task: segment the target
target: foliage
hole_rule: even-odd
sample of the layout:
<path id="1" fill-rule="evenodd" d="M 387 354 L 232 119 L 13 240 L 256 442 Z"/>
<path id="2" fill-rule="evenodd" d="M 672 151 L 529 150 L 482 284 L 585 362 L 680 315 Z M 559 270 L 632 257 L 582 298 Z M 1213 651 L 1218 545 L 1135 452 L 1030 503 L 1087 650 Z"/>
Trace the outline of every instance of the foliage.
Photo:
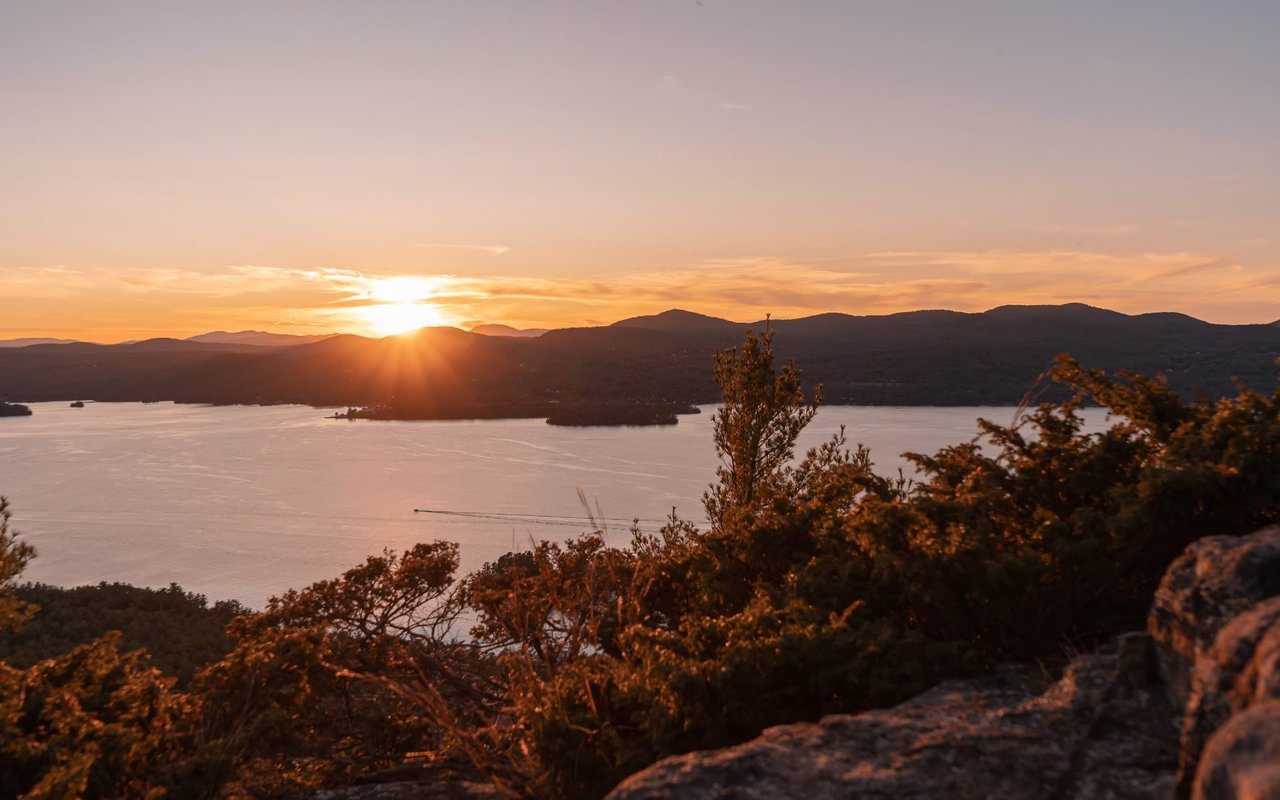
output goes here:
<path id="1" fill-rule="evenodd" d="M 171 691 L 172 680 L 147 665 L 145 656 L 139 651 L 121 655 L 117 649 L 118 635 L 109 635 L 56 658 L 39 663 L 25 671 L 0 664 L 0 796 L 47 800 L 81 797 L 160 797 L 165 793 L 159 776 L 180 751 L 177 724 L 185 714 L 184 699 Z"/>
<path id="2" fill-rule="evenodd" d="M 35 549 L 29 544 L 19 541 L 17 532 L 11 530 L 9 525 L 12 514 L 7 498 L 0 496 L 0 633 L 17 627 L 31 617 L 36 609 L 16 595 L 14 588 L 15 581 L 25 568 L 26 564 L 35 556 Z"/>
<path id="3" fill-rule="evenodd" d="M 494 701 L 493 665 L 473 645 L 450 636 L 461 607 L 455 596 L 458 547 L 448 543 L 419 544 L 402 554 L 386 551 L 340 576 L 273 599 L 264 613 L 239 618 L 229 627 L 236 646 L 225 659 L 203 671 L 194 682 L 200 705 L 194 729 L 195 754 L 186 766 L 183 792 L 208 791 L 250 796 L 290 796 L 400 764 L 408 752 L 453 753 L 455 733 L 475 728 Z M 441 775 L 450 773 L 450 764 L 436 763 Z"/>
<path id="4" fill-rule="evenodd" d="M 748 513 L 765 504 L 782 486 L 797 437 L 816 412 L 819 390 L 811 401 L 805 400 L 799 372 L 791 362 L 776 372 L 773 365 L 772 332 L 767 330 L 761 337 L 747 336 L 740 350 L 735 347 L 717 354 L 715 360 L 715 378 L 722 392 L 722 404 L 713 421 L 715 450 L 722 463 L 717 469 L 717 481 L 707 492 L 704 499 L 707 515 L 714 528 L 722 528 L 729 522 L 725 516 L 731 513 Z"/>
<path id="5" fill-rule="evenodd" d="M 178 678 L 178 686 L 185 686 L 197 670 L 224 657 L 232 646 L 225 630 L 231 619 L 248 611 L 233 600 L 209 604 L 204 596 L 183 591 L 177 584 L 164 589 L 150 589 L 105 582 L 96 585 L 64 588 L 41 584 L 25 584 L 15 590 L 16 597 L 40 609 L 18 630 L 0 634 L 0 661 L 23 668 L 64 653 L 77 646 L 93 641 L 112 631 L 121 631 L 120 647 L 127 650 L 145 649 L 151 657 L 151 664 L 165 674 Z"/>

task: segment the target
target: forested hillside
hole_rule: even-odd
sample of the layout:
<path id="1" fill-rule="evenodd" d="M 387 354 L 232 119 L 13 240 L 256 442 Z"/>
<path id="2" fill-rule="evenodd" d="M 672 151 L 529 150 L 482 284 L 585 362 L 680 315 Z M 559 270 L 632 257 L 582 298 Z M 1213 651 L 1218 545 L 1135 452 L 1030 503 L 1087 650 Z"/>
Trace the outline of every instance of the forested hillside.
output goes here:
<path id="1" fill-rule="evenodd" d="M 548 416 L 562 404 L 713 403 L 719 395 L 706 370 L 706 353 L 738 342 L 747 329 L 763 330 L 765 323 L 739 324 L 676 310 L 601 327 L 554 330 L 534 338 L 480 335 L 442 327 L 378 340 L 349 335 L 286 348 L 157 339 L 128 345 L 44 345 L 0 350 L 0 399 L 26 401 L 83 399 L 215 403 L 298 403 L 325 406 L 386 406 L 397 416 L 431 418 Z M 1165 374 L 1183 395 L 1222 396 L 1234 392 L 1233 377 L 1265 390 L 1275 383 L 1280 330 L 1271 325 L 1213 325 L 1179 314 L 1124 315 L 1080 305 L 997 308 L 977 315 L 932 310 L 868 318 L 833 314 L 769 323 L 779 337 L 779 354 L 804 364 L 807 387 L 822 383 L 827 402 L 838 404 L 974 405 L 1019 403 L 1058 352 L 1070 352 L 1083 362 L 1108 370 L 1127 369 L 1144 375 Z"/>

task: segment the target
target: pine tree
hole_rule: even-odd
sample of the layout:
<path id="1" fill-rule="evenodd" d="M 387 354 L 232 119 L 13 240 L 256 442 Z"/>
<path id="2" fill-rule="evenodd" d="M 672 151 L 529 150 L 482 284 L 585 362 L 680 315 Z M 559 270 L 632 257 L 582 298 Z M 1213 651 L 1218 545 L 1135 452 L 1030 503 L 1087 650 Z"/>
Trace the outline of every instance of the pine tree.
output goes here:
<path id="1" fill-rule="evenodd" d="M 17 598 L 13 591 L 13 585 L 17 578 L 23 571 L 26 565 L 35 555 L 35 549 L 29 544 L 19 541 L 17 532 L 10 529 L 9 522 L 11 514 L 7 498 L 0 496 L 0 631 L 13 629 L 31 617 L 36 610 L 34 606 Z"/>
<path id="2" fill-rule="evenodd" d="M 748 331 L 741 348 L 729 348 L 715 356 L 715 381 L 721 389 L 723 405 L 714 418 L 714 445 L 721 462 L 717 470 L 717 482 L 704 494 L 704 505 L 713 529 L 721 529 L 730 513 L 749 513 L 768 499 L 783 483 L 798 435 L 813 418 L 820 400 L 820 389 L 815 389 L 811 401 L 805 398 L 800 371 L 790 361 L 780 369 L 775 369 L 772 346 L 773 332 L 767 327 L 761 336 Z"/>

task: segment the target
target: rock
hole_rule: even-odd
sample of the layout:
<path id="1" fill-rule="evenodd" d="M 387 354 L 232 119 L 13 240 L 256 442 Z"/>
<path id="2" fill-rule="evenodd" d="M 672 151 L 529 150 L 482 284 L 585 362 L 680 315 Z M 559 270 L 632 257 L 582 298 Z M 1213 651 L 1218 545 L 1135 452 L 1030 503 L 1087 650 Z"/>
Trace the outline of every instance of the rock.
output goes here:
<path id="1" fill-rule="evenodd" d="M 612 800 L 802 798 L 1022 798 L 1167 798 L 1172 792 L 1177 753 L 1177 725 L 1156 677 L 1153 652 L 1146 634 L 1132 634 L 1119 638 L 1108 651 L 1075 660 L 1061 680 L 1037 697 L 1025 679 L 1008 673 L 977 681 L 948 682 L 898 707 L 853 715 L 830 715 L 819 722 L 779 726 L 766 731 L 757 739 L 736 747 L 669 758 L 625 780 L 609 796 Z"/>
<path id="2" fill-rule="evenodd" d="M 1280 700 L 1271 700 L 1257 704 L 1233 717 L 1214 734 L 1206 746 L 1195 777 L 1192 796 L 1197 800 L 1280 800 Z"/>
<path id="3" fill-rule="evenodd" d="M 1280 680 L 1276 673 L 1276 660 L 1280 650 L 1280 595 L 1261 602 L 1237 616 L 1221 628 L 1211 648 L 1199 658 L 1194 667 L 1190 692 L 1183 723 L 1179 761 L 1179 782 L 1184 787 L 1183 794 L 1195 773 L 1204 746 L 1211 736 L 1233 716 L 1259 702 L 1271 699 L 1280 700 Z"/>
<path id="4" fill-rule="evenodd" d="M 1254 703 L 1260 703 L 1267 700 L 1280 699 L 1280 625 L 1273 624 L 1258 643 L 1252 659 L 1243 672 L 1237 685 L 1245 692 L 1252 686 Z"/>
<path id="5" fill-rule="evenodd" d="M 1280 594 L 1280 526 L 1273 526 L 1246 537 L 1210 536 L 1192 544 L 1168 569 L 1157 590 L 1148 620 L 1148 629 L 1155 641 L 1161 670 L 1167 685 L 1170 699 L 1178 709 L 1186 708 L 1194 666 L 1202 654 L 1212 646 L 1220 629 L 1236 616 L 1260 601 Z"/>
<path id="6" fill-rule="evenodd" d="M 1280 633 L 1274 632 L 1280 619 L 1280 527 L 1274 526 L 1245 537 L 1209 537 L 1193 544 L 1169 567 L 1155 595 L 1147 626 L 1154 640 L 1170 701 L 1183 717 L 1178 770 L 1178 796 L 1188 797 L 1205 744 L 1228 719 L 1262 699 L 1276 696 L 1276 665 Z"/>
<path id="7" fill-rule="evenodd" d="M 445 781 L 428 783 L 406 782 L 374 783 L 321 791 L 314 795 L 314 800 L 505 800 L 511 795 L 502 793 L 492 785 L 465 781 Z"/>

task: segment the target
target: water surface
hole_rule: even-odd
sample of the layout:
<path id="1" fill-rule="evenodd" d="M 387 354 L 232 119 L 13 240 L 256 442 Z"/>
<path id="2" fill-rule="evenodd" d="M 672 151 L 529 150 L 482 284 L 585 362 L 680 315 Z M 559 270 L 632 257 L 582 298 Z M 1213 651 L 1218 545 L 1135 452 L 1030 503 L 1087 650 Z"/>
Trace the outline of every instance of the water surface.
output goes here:
<path id="1" fill-rule="evenodd" d="M 702 521 L 701 496 L 715 471 L 710 408 L 669 428 L 574 428 L 550 426 L 539 420 L 394 422 L 326 420 L 327 411 L 301 406 L 217 407 L 165 404 L 93 404 L 74 410 L 64 403 L 35 403 L 33 417 L 0 419 L 0 493 L 8 496 L 15 512 L 14 525 L 39 551 L 24 577 L 61 585 L 117 581 L 149 586 L 179 585 L 215 599 L 232 598 L 260 607 L 270 595 L 335 575 L 383 548 L 401 549 L 421 541 L 444 539 L 461 542 L 464 572 L 534 539 L 567 537 L 583 528 L 415 513 L 416 508 L 523 514 L 583 515 L 578 488 L 611 519 L 641 518 L 651 528 L 675 507 L 682 517 Z M 850 440 L 868 445 L 879 471 L 898 470 L 902 451 L 928 451 L 973 438 L 978 416 L 1008 424 L 1015 410 L 1007 408 L 825 407 L 802 436 L 802 448 L 814 446 L 845 425 Z M 616 543 L 625 543 L 627 523 L 614 522 L 609 534 Z"/>

